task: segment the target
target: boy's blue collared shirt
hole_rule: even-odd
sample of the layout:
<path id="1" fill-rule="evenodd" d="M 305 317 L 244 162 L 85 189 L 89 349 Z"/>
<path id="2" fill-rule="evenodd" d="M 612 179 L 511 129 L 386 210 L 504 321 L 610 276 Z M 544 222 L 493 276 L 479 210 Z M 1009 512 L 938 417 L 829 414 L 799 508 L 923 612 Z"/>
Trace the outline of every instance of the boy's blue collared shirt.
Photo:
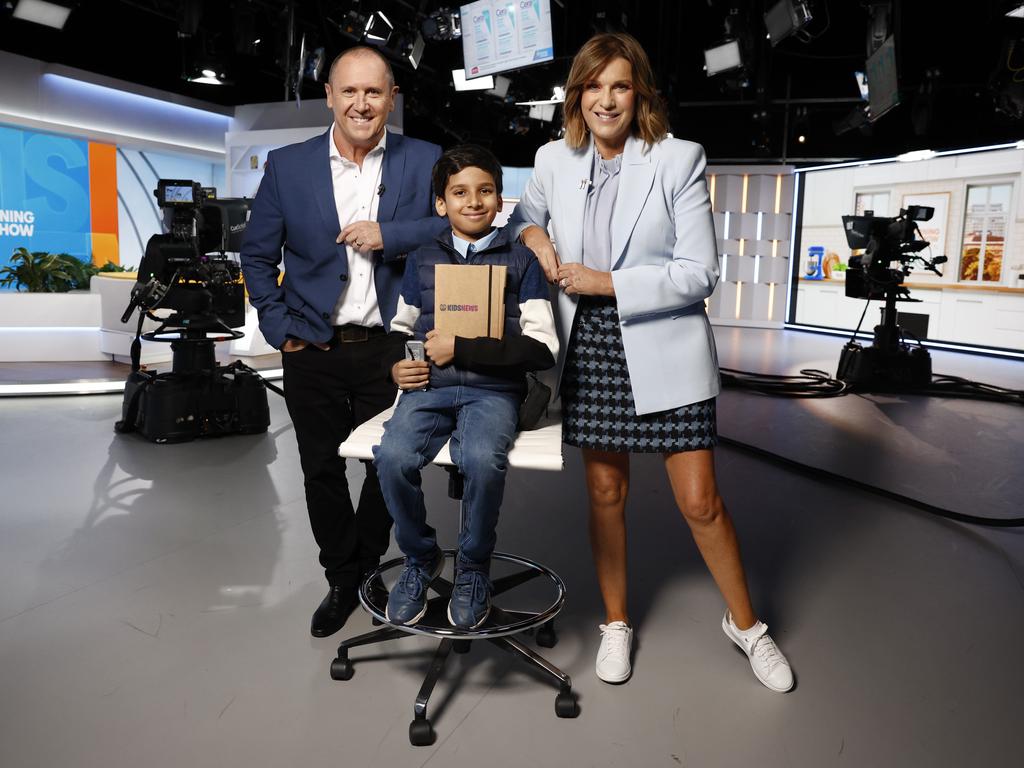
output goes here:
<path id="1" fill-rule="evenodd" d="M 500 229 L 492 228 L 489 233 L 472 243 L 459 237 L 452 232 L 452 241 L 454 247 L 462 258 L 467 259 L 468 248 L 471 244 L 476 253 L 488 247 L 497 235 Z"/>

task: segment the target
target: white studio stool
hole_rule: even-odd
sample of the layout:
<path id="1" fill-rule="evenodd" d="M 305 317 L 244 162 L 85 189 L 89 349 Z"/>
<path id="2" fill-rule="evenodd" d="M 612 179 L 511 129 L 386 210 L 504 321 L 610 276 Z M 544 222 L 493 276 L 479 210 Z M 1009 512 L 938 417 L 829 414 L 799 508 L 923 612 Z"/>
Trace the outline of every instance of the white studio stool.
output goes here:
<path id="1" fill-rule="evenodd" d="M 557 717 L 574 718 L 580 713 L 570 677 L 513 636 L 535 631 L 538 646 L 553 647 L 557 641 L 553 620 L 565 603 L 565 585 L 557 574 L 537 562 L 511 554 L 496 552 L 492 555 L 494 601 L 487 621 L 476 630 L 460 630 L 448 624 L 446 607 L 451 595 L 452 581 L 445 574 L 453 572 L 456 549 L 445 549 L 445 569 L 429 588 L 436 594 L 428 599 L 426 616 L 414 625 L 402 626 L 389 624 L 386 615 L 388 591 L 384 581 L 395 582 L 405 564 L 404 556 L 386 562 L 367 575 L 359 589 L 360 601 L 379 629 L 342 641 L 329 670 L 333 680 L 348 680 L 355 674 L 348 649 L 416 634 L 437 638 L 439 642 L 432 662 L 415 701 L 409 737 L 414 747 L 432 744 L 436 737 L 427 714 L 427 702 L 451 651 L 466 653 L 474 640 L 487 640 L 553 678 L 560 688 L 554 705 Z M 518 433 L 508 456 L 509 467 L 559 472 L 563 466 L 560 417 L 553 411 L 535 430 Z M 394 412 L 394 406 L 356 428 L 339 448 L 339 456 L 367 461 L 373 458 L 372 449 L 381 442 L 385 423 Z M 432 462 L 449 472 L 449 496 L 460 501 L 461 514 L 462 477 L 452 462 L 447 442 Z"/>

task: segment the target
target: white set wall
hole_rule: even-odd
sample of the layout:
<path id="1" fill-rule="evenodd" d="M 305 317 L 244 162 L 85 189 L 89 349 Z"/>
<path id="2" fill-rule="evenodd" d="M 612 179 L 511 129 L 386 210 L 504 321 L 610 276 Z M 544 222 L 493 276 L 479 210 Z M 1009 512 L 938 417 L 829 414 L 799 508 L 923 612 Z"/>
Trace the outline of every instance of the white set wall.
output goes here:
<path id="1" fill-rule="evenodd" d="M 0 53 L 0 122 L 127 147 L 167 152 L 179 152 L 219 160 L 223 158 L 225 132 L 230 129 L 232 109 L 90 73 L 7 53 Z"/>

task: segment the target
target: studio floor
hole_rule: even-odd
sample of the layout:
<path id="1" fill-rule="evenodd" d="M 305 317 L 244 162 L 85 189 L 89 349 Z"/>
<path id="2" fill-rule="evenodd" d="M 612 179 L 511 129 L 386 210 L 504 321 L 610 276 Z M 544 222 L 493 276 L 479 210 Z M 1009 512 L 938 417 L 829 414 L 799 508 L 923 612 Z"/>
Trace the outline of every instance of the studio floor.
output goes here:
<path id="1" fill-rule="evenodd" d="M 499 548 L 537 559 L 560 574 L 569 588 L 556 648 L 540 650 L 572 677 L 582 712 L 574 721 L 554 717 L 555 688 L 488 643 L 452 660 L 430 704 L 438 741 L 429 747 L 411 747 L 406 736 L 414 698 L 431 657 L 432 643 L 420 637 L 354 651 L 355 677 L 335 682 L 327 674 L 339 639 L 372 626 L 360 610 L 334 638 L 311 639 L 308 622 L 325 589 L 306 515 L 294 436 L 282 399 L 272 395 L 269 433 L 163 446 L 112 432 L 122 407 L 120 395 L 0 399 L 0 467 L 0 766 L 21 767 L 402 766 L 759 766 L 1007 766 L 1020 764 L 1020 721 L 1024 706 L 1024 532 L 949 523 L 905 504 L 777 464 L 725 444 L 715 452 L 720 486 L 739 530 L 755 605 L 793 664 L 798 686 L 786 696 L 764 689 L 720 629 L 723 604 L 672 501 L 660 458 L 634 458 L 630 501 L 631 613 L 637 636 L 633 678 L 623 686 L 606 686 L 592 672 L 602 612 L 591 568 L 580 457 L 567 446 L 562 473 L 511 471 L 499 531 Z M 954 511 L 1003 518 L 1020 516 L 1023 505 L 1024 411 L 1020 406 L 911 396 L 862 395 L 826 400 L 782 400 L 729 390 L 718 401 L 721 435 Z M 721 365 L 766 373 L 793 373 L 808 366 L 834 372 L 842 339 L 805 333 L 718 327 Z M 1024 365 L 1017 361 L 935 352 L 933 369 L 1007 387 L 1024 388 Z M 447 497 L 444 472 L 425 471 L 428 508 L 443 541 L 454 542 L 457 510 Z"/>

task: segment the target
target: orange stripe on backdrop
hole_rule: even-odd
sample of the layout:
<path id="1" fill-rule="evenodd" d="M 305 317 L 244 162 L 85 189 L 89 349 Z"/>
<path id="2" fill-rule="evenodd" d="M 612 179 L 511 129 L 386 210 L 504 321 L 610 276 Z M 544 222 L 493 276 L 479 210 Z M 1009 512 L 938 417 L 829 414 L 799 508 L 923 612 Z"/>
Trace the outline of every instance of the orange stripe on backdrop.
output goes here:
<path id="1" fill-rule="evenodd" d="M 112 145 L 93 143 L 89 142 L 89 153 L 90 205 L 92 240 L 92 262 L 100 267 L 107 262 L 119 263 L 118 232 L 117 182 L 116 173 L 116 147 Z"/>

